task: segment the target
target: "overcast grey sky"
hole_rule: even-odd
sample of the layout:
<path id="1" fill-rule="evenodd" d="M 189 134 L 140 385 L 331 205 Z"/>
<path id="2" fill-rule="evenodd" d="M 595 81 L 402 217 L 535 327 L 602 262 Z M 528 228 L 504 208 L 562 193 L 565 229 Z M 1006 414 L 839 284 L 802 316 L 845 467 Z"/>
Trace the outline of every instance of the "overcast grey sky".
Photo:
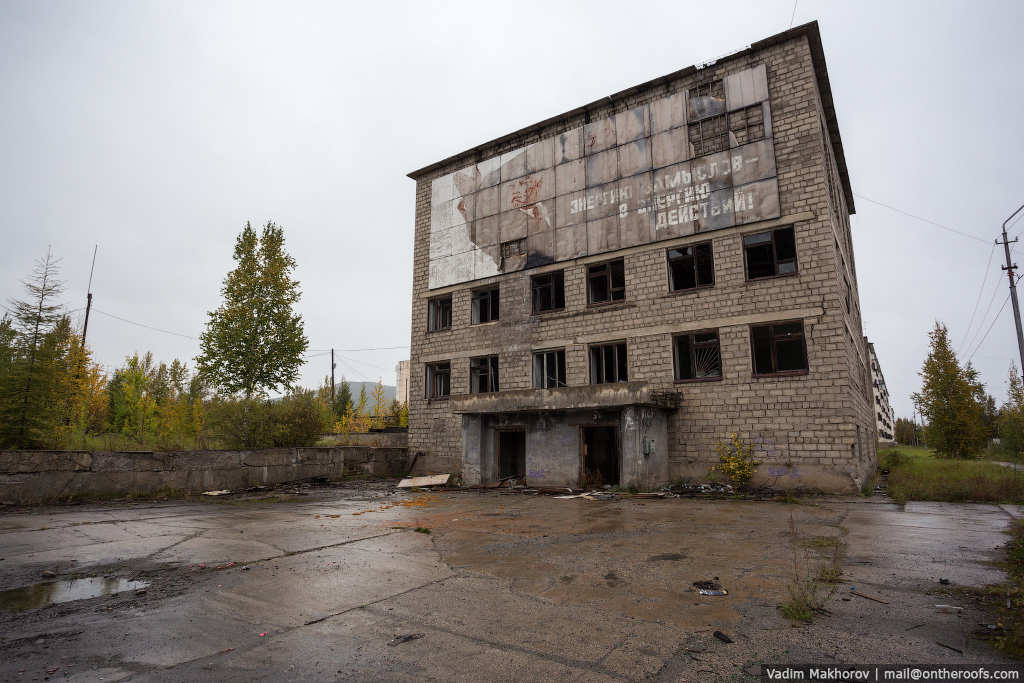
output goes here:
<path id="1" fill-rule="evenodd" d="M 406 173 L 541 120 L 666 73 L 722 55 L 801 23 L 818 19 L 858 212 L 853 221 L 856 262 L 866 333 L 875 344 L 899 416 L 908 416 L 935 318 L 943 321 L 999 402 L 1004 401 L 1009 361 L 1018 355 L 1010 305 L 992 322 L 1009 293 L 999 251 L 989 260 L 1001 223 L 1024 202 L 1021 125 L 1024 4 L 1017 2 L 828 2 L 793 0 L 640 5 L 617 2 L 239 2 L 49 1 L 0 0 L 0 299 L 22 296 L 18 282 L 50 245 L 61 261 L 69 310 L 84 307 L 93 245 L 99 244 L 93 288 L 95 311 L 196 338 L 218 304 L 235 239 L 246 221 L 283 225 L 303 294 L 300 306 L 312 350 L 408 347 L 415 186 Z M 113 368 L 136 350 L 192 364 L 199 342 L 93 313 L 88 336 L 98 361 Z M 393 367 L 409 350 L 343 351 L 339 370 L 351 380 L 394 380 Z M 326 355 L 309 359 L 302 382 L 313 386 L 330 370 Z M 965 237 L 875 204 L 872 200 L 976 237 Z"/>

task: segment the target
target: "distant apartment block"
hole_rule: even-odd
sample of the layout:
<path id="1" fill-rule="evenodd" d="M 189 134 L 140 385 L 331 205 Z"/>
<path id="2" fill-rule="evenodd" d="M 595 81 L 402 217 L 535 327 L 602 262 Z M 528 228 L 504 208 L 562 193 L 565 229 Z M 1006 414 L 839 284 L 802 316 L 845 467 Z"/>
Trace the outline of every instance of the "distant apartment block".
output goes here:
<path id="1" fill-rule="evenodd" d="M 877 437 L 880 444 L 895 444 L 894 432 L 895 418 L 885 381 L 873 344 L 867 343 L 871 372 L 873 395 L 875 406 Z"/>

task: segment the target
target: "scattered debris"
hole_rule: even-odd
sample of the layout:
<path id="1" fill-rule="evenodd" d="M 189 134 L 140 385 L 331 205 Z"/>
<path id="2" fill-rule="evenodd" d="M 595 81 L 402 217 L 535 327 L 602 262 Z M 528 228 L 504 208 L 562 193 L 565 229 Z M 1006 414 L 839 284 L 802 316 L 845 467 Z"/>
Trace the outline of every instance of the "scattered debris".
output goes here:
<path id="1" fill-rule="evenodd" d="M 856 589 L 851 587 L 851 594 L 874 601 L 884 604 L 890 604 L 889 602 L 884 600 L 861 593 L 856 591 Z"/>
<path id="2" fill-rule="evenodd" d="M 451 479 L 451 474 L 438 475 L 406 478 L 400 481 L 396 488 L 407 488 L 437 486 L 447 485 Z"/>
<path id="3" fill-rule="evenodd" d="M 935 609 L 936 613 L 941 613 L 945 614 L 962 612 L 964 608 L 960 607 L 943 604 L 936 604 Z"/>
<path id="4" fill-rule="evenodd" d="M 720 631 L 714 631 L 713 636 L 719 640 L 725 643 L 732 643 L 734 642 L 729 636 L 724 633 Z"/>
<path id="5" fill-rule="evenodd" d="M 709 596 L 724 596 L 728 595 L 728 590 L 714 590 L 702 589 L 698 592 L 702 595 Z"/>
<path id="6" fill-rule="evenodd" d="M 428 528 L 424 527 L 420 526 L 422 527 L 417 527 L 413 530 L 416 532 L 426 534 L 430 534 L 431 532 L 432 531 Z"/>
<path id="7" fill-rule="evenodd" d="M 913 630 L 915 629 L 926 625 L 926 623 L 921 623 L 906 629 L 905 628 L 905 632 L 908 631 Z"/>
<path id="8" fill-rule="evenodd" d="M 230 490 L 218 490 L 216 491 L 210 491 L 204 492 L 200 495 L 207 496 L 219 496 L 231 494 L 233 492 Z"/>
<path id="9" fill-rule="evenodd" d="M 395 637 L 395 638 L 388 642 L 388 646 L 396 646 L 402 643 L 412 640 L 424 638 L 424 634 L 420 633 L 414 633 Z"/>
<path id="10" fill-rule="evenodd" d="M 265 632 L 258 634 L 261 638 L 266 636 L 268 633 L 269 632 Z"/>
<path id="11" fill-rule="evenodd" d="M 41 577 L 46 578 L 56 578 L 58 574 L 54 572 L 49 570 L 45 570 L 40 573 Z"/>
<path id="12" fill-rule="evenodd" d="M 939 582 L 943 585 L 948 585 L 951 583 L 949 579 L 945 578 L 940 578 Z"/>
<path id="13" fill-rule="evenodd" d="M 248 566 L 243 566 L 241 569 L 241 571 L 250 571 L 252 567 Z"/>
<path id="14" fill-rule="evenodd" d="M 938 641 L 935 641 L 937 645 L 942 647 L 956 652 L 962 655 L 963 651 L 959 649 L 949 645 L 943 643 Z"/>
<path id="15" fill-rule="evenodd" d="M 718 590 L 722 588 L 719 582 L 719 577 L 714 577 L 713 580 L 696 581 L 691 584 L 696 588 L 710 590 Z"/>

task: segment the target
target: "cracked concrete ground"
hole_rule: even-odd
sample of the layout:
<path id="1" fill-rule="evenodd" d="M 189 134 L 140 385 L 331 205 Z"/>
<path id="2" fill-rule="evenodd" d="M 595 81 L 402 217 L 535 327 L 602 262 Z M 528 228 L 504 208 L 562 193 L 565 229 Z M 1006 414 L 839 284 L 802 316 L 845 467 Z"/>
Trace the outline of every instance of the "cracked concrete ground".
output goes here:
<path id="1" fill-rule="evenodd" d="M 1007 523 L 1022 512 L 1017 507 L 918 503 L 901 506 L 879 499 L 826 499 L 804 504 L 685 499 L 596 501 L 527 496 L 503 491 L 412 494 L 371 487 L 334 492 L 329 498 L 276 503 L 237 501 L 90 505 L 9 510 L 0 516 L 0 591 L 40 582 L 41 571 L 57 573 L 50 581 L 94 575 L 150 582 L 144 593 L 131 591 L 0 614 L 1 679 L 7 681 L 217 680 L 222 681 L 622 680 L 689 681 L 755 680 L 743 670 L 752 665 L 977 665 L 1016 670 L 1020 668 L 974 634 L 988 619 L 962 587 L 999 583 L 1004 575 L 989 562 L 999 558 Z M 824 613 L 809 626 L 796 626 L 778 613 L 796 570 L 804 574 L 828 563 L 834 548 L 842 549 L 843 580 Z M 701 596 L 691 584 L 717 579 L 729 595 Z M 961 613 L 936 613 L 936 603 L 965 607 Z M 731 645 L 711 637 L 717 629 L 732 637 Z M 423 636 L 390 646 L 396 636 L 413 634 Z M 850 586 L 887 604 L 849 594 Z"/>

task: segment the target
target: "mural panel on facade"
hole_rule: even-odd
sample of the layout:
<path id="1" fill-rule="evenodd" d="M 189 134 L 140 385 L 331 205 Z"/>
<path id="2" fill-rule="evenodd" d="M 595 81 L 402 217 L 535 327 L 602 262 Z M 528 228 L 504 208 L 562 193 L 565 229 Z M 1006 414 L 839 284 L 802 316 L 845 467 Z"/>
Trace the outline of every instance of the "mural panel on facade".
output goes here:
<path id="1" fill-rule="evenodd" d="M 586 125 L 439 177 L 432 182 L 429 284 L 431 289 L 608 251 L 778 217 L 780 209 L 765 66 L 761 65 Z"/>

